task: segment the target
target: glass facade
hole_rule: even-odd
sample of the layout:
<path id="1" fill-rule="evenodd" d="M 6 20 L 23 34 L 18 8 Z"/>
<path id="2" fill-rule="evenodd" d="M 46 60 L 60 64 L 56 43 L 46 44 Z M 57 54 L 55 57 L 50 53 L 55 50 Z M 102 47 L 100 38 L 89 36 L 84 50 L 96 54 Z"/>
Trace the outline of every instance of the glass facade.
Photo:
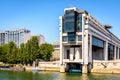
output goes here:
<path id="1" fill-rule="evenodd" d="M 68 42 L 74 42 L 75 40 L 75 34 L 73 33 L 68 33 Z"/>
<path id="2" fill-rule="evenodd" d="M 70 32 L 74 32 L 75 30 L 75 14 L 74 10 L 66 10 L 65 12 L 64 19 L 64 23 L 63 32 L 65 33 Z"/>
<path id="3" fill-rule="evenodd" d="M 108 60 L 114 60 L 114 46 L 112 44 L 108 44 Z"/>
<path id="4" fill-rule="evenodd" d="M 77 30 L 78 32 L 82 32 L 82 14 L 78 14 L 77 21 Z"/>
<path id="5" fill-rule="evenodd" d="M 104 46 L 104 42 L 101 40 L 97 38 L 93 37 L 92 38 L 92 45 L 103 48 Z"/>
<path id="6" fill-rule="evenodd" d="M 82 32 L 82 14 L 79 13 L 73 10 L 66 10 L 63 18 L 63 33 L 67 33 L 69 35 L 65 37 L 64 35 L 63 37 L 63 42 L 75 42 L 76 40 L 76 32 Z M 77 40 L 79 41 L 82 41 L 82 35 L 78 35 L 80 36 L 77 36 Z"/>
<path id="7" fill-rule="evenodd" d="M 78 41 L 82 41 L 82 35 L 78 35 Z"/>
<path id="8" fill-rule="evenodd" d="M 74 13 L 75 15 L 74 10 L 66 10 L 65 13 L 65 15 L 70 16 L 70 15 L 74 15 Z"/>
<path id="9" fill-rule="evenodd" d="M 119 60 L 120 58 L 120 47 L 119 49 Z"/>
<path id="10" fill-rule="evenodd" d="M 63 42 L 67 42 L 68 40 L 67 41 L 67 36 L 63 36 Z"/>
<path id="11" fill-rule="evenodd" d="M 71 22 L 65 22 L 64 25 L 64 32 L 74 32 L 75 31 L 74 26 L 74 22 L 73 21 Z"/>

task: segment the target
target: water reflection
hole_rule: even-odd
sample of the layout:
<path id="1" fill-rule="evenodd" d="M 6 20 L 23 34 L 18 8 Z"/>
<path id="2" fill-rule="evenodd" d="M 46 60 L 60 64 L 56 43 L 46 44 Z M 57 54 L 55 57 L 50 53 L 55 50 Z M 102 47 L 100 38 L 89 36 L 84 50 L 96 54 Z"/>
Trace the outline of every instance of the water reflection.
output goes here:
<path id="1" fill-rule="evenodd" d="M 92 74 L 88 74 L 74 73 L 66 73 L 52 72 L 42 72 L 44 71 L 36 72 L 26 72 L 12 71 L 0 71 L 0 80 L 120 80 L 120 74 L 94 74 L 96 73 Z"/>

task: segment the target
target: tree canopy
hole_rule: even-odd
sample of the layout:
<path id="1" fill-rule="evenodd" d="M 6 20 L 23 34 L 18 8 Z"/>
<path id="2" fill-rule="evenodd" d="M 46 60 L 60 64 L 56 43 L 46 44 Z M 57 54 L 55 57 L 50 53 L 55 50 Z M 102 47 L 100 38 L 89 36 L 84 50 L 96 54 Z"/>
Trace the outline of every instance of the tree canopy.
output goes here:
<path id="1" fill-rule="evenodd" d="M 1 45 L 0 48 L 0 61 L 6 63 L 15 64 L 19 63 L 24 64 L 33 64 L 31 63 L 37 59 L 39 59 L 48 60 L 46 61 L 50 60 L 51 56 L 52 58 L 52 53 L 54 50 L 52 45 L 47 43 L 43 44 L 39 46 L 38 42 L 38 38 L 35 36 L 33 36 L 30 40 L 26 41 L 28 42 L 24 44 L 23 42 L 20 46 L 20 48 L 17 48 L 15 43 L 13 42 L 12 41 L 7 44 Z"/>

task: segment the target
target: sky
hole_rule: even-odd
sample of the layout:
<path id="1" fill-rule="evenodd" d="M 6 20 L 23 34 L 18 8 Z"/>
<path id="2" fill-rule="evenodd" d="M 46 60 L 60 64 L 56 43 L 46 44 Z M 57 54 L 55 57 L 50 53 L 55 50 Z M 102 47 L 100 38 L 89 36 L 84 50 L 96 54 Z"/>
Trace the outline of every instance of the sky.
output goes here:
<path id="1" fill-rule="evenodd" d="M 64 8 L 75 7 L 76 7 L 80 10 L 85 10 L 88 12 L 96 19 L 102 24 L 111 24 L 113 28 L 109 30 L 114 34 L 119 38 L 120 38 L 120 0 L 0 0 L 0 30 L 9 30 L 15 28 L 23 28 L 28 29 L 31 31 L 31 35 L 35 35 L 42 34 L 45 38 L 46 42 L 51 43 L 56 42 L 54 41 L 59 41 L 59 16 L 62 16 L 64 11 Z"/>

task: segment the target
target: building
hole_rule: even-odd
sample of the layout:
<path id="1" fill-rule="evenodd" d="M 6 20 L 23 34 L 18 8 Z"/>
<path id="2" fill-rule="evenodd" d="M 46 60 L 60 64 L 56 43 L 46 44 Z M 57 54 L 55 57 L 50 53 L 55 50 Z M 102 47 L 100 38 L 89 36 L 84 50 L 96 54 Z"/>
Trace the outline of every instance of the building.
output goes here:
<path id="1" fill-rule="evenodd" d="M 78 9 L 74 7 L 72 8 L 65 8 L 64 11 L 64 15 L 59 17 L 60 19 L 60 63 L 61 67 L 60 68 L 60 72 L 64 72 L 69 70 L 72 69 L 78 69 L 82 70 L 82 73 L 86 73 L 93 68 L 93 65 L 94 61 L 101 61 L 99 62 L 106 61 L 116 61 L 120 59 L 120 40 L 113 34 L 108 29 L 112 27 L 108 25 L 105 25 L 101 24 L 87 12 L 84 10 L 78 10 Z M 102 64 L 101 62 L 100 65 Z"/>
<path id="2" fill-rule="evenodd" d="M 15 42 L 16 46 L 19 47 L 20 47 L 21 42 L 22 43 L 26 43 L 30 38 L 30 30 L 24 29 L 14 29 L 10 30 L 7 30 L 3 32 L 0 32 L 0 36 L 1 34 L 2 36 L 0 40 L 0 43 L 3 44 L 7 43 L 11 41 Z"/>
<path id="3" fill-rule="evenodd" d="M 60 60 L 60 42 L 54 42 L 52 43 L 54 50 L 54 52 L 52 54 L 52 59 L 51 60 L 57 61 L 55 60 Z"/>
<path id="4" fill-rule="evenodd" d="M 0 45 L 1 45 L 5 44 L 6 32 L 4 31 L 0 31 Z"/>
<path id="5" fill-rule="evenodd" d="M 43 35 L 35 35 L 38 39 L 38 44 L 40 45 L 44 43 L 45 43 L 45 39 Z"/>

